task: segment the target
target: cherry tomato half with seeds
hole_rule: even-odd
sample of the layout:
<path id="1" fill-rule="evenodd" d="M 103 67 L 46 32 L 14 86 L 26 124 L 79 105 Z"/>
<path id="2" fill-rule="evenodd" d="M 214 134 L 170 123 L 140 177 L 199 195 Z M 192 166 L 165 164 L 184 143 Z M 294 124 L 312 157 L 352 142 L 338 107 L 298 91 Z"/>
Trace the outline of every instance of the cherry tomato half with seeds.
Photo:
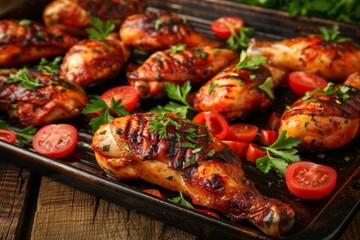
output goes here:
<path id="1" fill-rule="evenodd" d="M 136 106 L 138 102 L 138 95 L 134 87 L 130 86 L 119 86 L 110 89 L 106 91 L 101 95 L 101 99 L 109 106 L 111 106 L 111 100 L 113 97 L 115 101 L 121 100 L 121 105 L 125 107 L 129 112 L 133 110 Z"/>
<path id="2" fill-rule="evenodd" d="M 251 162 L 253 162 L 255 163 L 257 159 L 263 157 L 267 155 L 266 150 L 263 149 L 256 144 L 254 143 L 250 143 L 246 152 L 245 159 Z"/>
<path id="3" fill-rule="evenodd" d="M 73 126 L 69 124 L 50 124 L 45 126 L 44 126 L 38 130 L 34 136 L 33 140 L 32 145 L 36 152 L 45 156 L 55 158 L 60 158 L 65 156 L 69 154 L 73 151 L 76 146 L 78 137 L 78 133 L 77 129 Z"/>
<path id="4" fill-rule="evenodd" d="M 329 194 L 334 188 L 336 184 L 337 178 L 337 172 L 332 168 L 321 164 L 317 164 L 312 162 L 306 161 L 300 161 L 291 164 L 287 166 L 285 173 L 285 178 L 286 184 L 291 193 L 300 198 L 305 199 L 318 199 L 323 197 Z"/>
<path id="5" fill-rule="evenodd" d="M 226 137 L 226 140 L 229 140 L 243 142 L 248 142 L 248 143 L 254 140 L 257 135 L 258 131 L 258 127 L 256 125 L 241 123 L 237 123 L 235 124 L 229 125 L 229 129 L 228 134 Z"/>
<path id="6" fill-rule="evenodd" d="M 222 39 L 228 39 L 231 35 L 233 33 L 237 33 L 241 27 L 242 28 L 244 26 L 244 22 L 242 18 L 234 16 L 226 16 L 219 18 L 212 22 L 211 27 L 212 30 L 215 35 L 216 36 Z"/>
<path id="7" fill-rule="evenodd" d="M 207 125 L 210 130 L 216 137 L 220 140 L 224 139 L 226 135 L 227 135 L 229 130 L 229 126 L 227 120 L 220 114 L 216 112 L 212 111 L 208 111 L 206 112 L 201 112 L 196 115 L 193 119 L 192 121 L 195 123 L 201 124 L 203 125 Z"/>
<path id="8" fill-rule="evenodd" d="M 2 140 L 12 144 L 14 144 L 16 140 L 16 133 L 10 130 L 4 129 L 0 129 L 0 140 Z"/>
<path id="9" fill-rule="evenodd" d="M 289 73 L 288 78 L 288 84 L 291 90 L 296 94 L 300 96 L 304 96 L 307 91 L 312 91 L 316 89 L 317 88 L 324 89 L 327 85 L 327 80 L 317 74 L 298 71 L 294 72 Z"/>
<path id="10" fill-rule="evenodd" d="M 229 146 L 235 154 L 236 153 L 240 158 L 244 158 L 246 154 L 247 148 L 248 150 L 249 143 L 236 141 L 226 140 L 222 140 L 222 142 L 223 142 Z"/>

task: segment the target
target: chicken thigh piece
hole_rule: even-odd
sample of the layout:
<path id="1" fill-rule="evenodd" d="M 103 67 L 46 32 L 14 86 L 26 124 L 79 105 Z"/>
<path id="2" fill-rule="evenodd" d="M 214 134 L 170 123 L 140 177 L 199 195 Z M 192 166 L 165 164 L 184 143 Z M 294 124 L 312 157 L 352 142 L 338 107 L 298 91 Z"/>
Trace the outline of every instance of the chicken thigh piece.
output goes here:
<path id="1" fill-rule="evenodd" d="M 278 200 L 261 195 L 253 183 L 244 176 L 241 160 L 231 150 L 228 146 L 214 136 L 208 128 L 197 125 L 186 119 L 172 118 L 166 116 L 149 113 L 139 113 L 115 119 L 108 123 L 101 126 L 94 134 L 92 145 L 99 166 L 111 175 L 120 179 L 139 178 L 175 191 L 180 191 L 189 196 L 193 203 L 222 212 L 234 221 L 249 220 L 267 234 L 277 236 L 284 233 L 292 227 L 294 220 L 294 211 L 286 204 Z"/>
<path id="2" fill-rule="evenodd" d="M 278 132 L 286 130 L 288 136 L 296 137 L 302 141 L 298 148 L 309 151 L 321 151 L 339 148 L 347 144 L 356 137 L 359 131 L 360 117 L 360 90 L 356 88 L 360 86 L 360 78 L 359 71 L 349 76 L 345 83 L 334 87 L 331 91 L 315 93 L 308 98 L 302 98 L 293 103 L 289 109 L 284 112 L 281 118 L 281 124 Z"/>
<path id="3" fill-rule="evenodd" d="M 220 43 L 201 34 L 192 28 L 190 23 L 176 15 L 170 13 L 166 11 L 154 11 L 142 14 L 136 14 L 126 18 L 120 28 L 119 34 L 121 39 L 127 44 L 136 48 L 149 52 L 153 52 L 166 49 L 173 45 L 181 43 L 186 44 L 189 48 L 206 46 L 219 47 Z"/>
<path id="4" fill-rule="evenodd" d="M 66 54 L 60 67 L 60 74 L 65 80 L 76 83 L 84 87 L 95 85 L 101 82 L 119 74 L 130 56 L 130 48 L 117 38 L 108 37 L 104 40 L 91 39 L 83 40 L 71 47 Z"/>
<path id="5" fill-rule="evenodd" d="M 228 49 L 224 49 L 208 47 L 197 48 L 189 48 L 178 50 L 170 49 L 154 53 L 137 69 L 131 72 L 128 76 L 128 80 L 130 85 L 134 86 L 140 98 L 161 98 L 166 95 L 164 83 L 170 82 L 181 85 L 187 81 L 189 81 L 194 85 L 198 85 L 202 84 L 208 80 L 221 70 L 230 64 L 233 60 L 237 58 L 238 54 Z"/>
<path id="6" fill-rule="evenodd" d="M 99 0 L 54 0 L 46 6 L 43 12 L 43 19 L 46 26 L 51 28 L 54 27 L 60 28 L 68 33 L 78 37 L 87 37 L 86 29 L 91 27 L 90 18 L 90 14 L 105 21 L 111 20 L 119 27 L 122 20 L 131 15 L 136 13 L 140 13 L 144 11 L 145 6 L 141 0 L 111 0 L 107 1 Z"/>
<path id="7" fill-rule="evenodd" d="M 13 67 L 23 63 L 39 60 L 42 58 L 53 57 L 64 54 L 72 46 L 80 40 L 56 29 L 49 30 L 39 23 L 29 20 L 0 20 L 0 67 Z"/>
<path id="8" fill-rule="evenodd" d="M 24 68 L 20 70 L 14 69 L 4 69 L 0 71 L 0 111 L 6 111 L 11 118 L 17 118 L 22 125 L 27 126 L 32 126 L 48 124 L 57 120 L 62 119 L 72 118 L 79 115 L 88 102 L 88 98 L 85 92 L 80 86 L 61 80 L 58 75 L 40 72 L 36 70 Z"/>
<path id="9" fill-rule="evenodd" d="M 247 50 L 248 55 L 261 55 L 268 58 L 268 62 L 274 66 L 291 71 L 304 71 L 318 74 L 328 80 L 336 82 L 343 82 L 349 74 L 360 70 L 360 50 L 356 47 L 356 43 L 353 41 L 336 42 L 326 41 L 320 36 L 310 35 L 311 36 L 300 37 L 274 42 L 265 41 L 252 39 Z"/>

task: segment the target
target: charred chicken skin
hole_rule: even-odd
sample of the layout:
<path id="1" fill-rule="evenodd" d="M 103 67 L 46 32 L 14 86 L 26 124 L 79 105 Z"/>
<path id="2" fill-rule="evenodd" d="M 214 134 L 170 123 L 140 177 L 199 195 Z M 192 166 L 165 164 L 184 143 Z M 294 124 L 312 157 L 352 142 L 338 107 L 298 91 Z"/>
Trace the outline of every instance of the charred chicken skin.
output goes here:
<path id="1" fill-rule="evenodd" d="M 0 20 L 0 67 L 13 67 L 23 63 L 29 62 L 41 59 L 41 58 L 52 57 L 64 54 L 69 48 L 79 41 L 78 39 L 54 29 L 53 30 L 49 30 L 39 23 L 29 20 L 13 21 L 15 20 Z"/>
<path id="2" fill-rule="evenodd" d="M 80 114 L 82 110 L 88 102 L 88 98 L 82 88 L 77 85 L 60 80 L 58 75 L 43 73 L 36 70 L 23 68 L 22 70 L 10 69 L 0 71 L 0 111 L 6 111 L 11 118 L 17 118 L 22 125 L 27 126 L 44 125 L 60 119 L 72 118 Z"/>
<path id="3" fill-rule="evenodd" d="M 360 78 L 359 71 L 349 76 L 345 83 L 335 87 L 339 92 L 331 94 L 325 94 L 321 92 L 313 94 L 308 98 L 302 98 L 293 103 L 290 108 L 284 112 L 281 118 L 280 132 L 286 130 L 288 135 L 298 138 L 303 141 L 299 146 L 300 149 L 311 151 L 321 151 L 339 148 L 347 144 L 357 136 L 359 130 L 360 118 L 360 90 L 355 87 L 360 87 Z"/>
<path id="4" fill-rule="evenodd" d="M 267 81 L 272 82 L 269 89 L 273 94 L 273 90 L 277 87 L 285 72 L 279 69 L 272 67 L 263 65 L 258 68 L 253 70 L 241 69 L 236 69 L 236 64 L 233 64 L 228 67 L 217 74 L 197 91 L 194 101 L 194 107 L 198 112 L 203 111 L 215 111 L 221 113 L 226 119 L 230 119 L 238 117 L 242 117 L 253 111 L 260 111 L 266 109 L 273 101 L 273 95 L 269 97 L 269 94 L 261 89 L 261 86 Z"/>
<path id="5" fill-rule="evenodd" d="M 132 15 L 125 19 L 120 28 L 120 37 L 126 44 L 149 52 L 153 52 L 166 49 L 173 45 L 183 43 L 190 47 L 198 47 L 207 46 L 218 47 L 220 46 L 219 42 L 206 37 L 194 30 L 190 24 L 183 19 L 175 15 L 165 11 L 154 11 L 148 13 Z"/>
<path id="6" fill-rule="evenodd" d="M 190 48 L 177 51 L 172 49 L 168 49 L 163 51 L 159 51 L 153 54 L 137 69 L 131 72 L 128 76 L 129 84 L 135 87 L 138 93 L 141 98 L 161 98 L 165 96 L 165 89 L 164 84 L 167 82 L 178 84 L 182 84 L 189 80 L 192 84 L 197 85 L 203 84 L 221 70 L 230 64 L 237 56 L 237 54 L 231 50 L 208 47 L 204 47 L 200 48 Z"/>
<path id="7" fill-rule="evenodd" d="M 343 82 L 349 74 L 360 70 L 360 52 L 356 47 L 356 43 L 353 41 L 337 42 L 325 41 L 321 36 L 317 36 L 300 37 L 275 42 L 271 42 L 252 39 L 247 50 L 248 55 L 262 55 L 268 58 L 269 63 L 275 66 L 291 71 L 304 71 L 318 74 L 331 81 Z"/>
<path id="8" fill-rule="evenodd" d="M 122 42 L 118 39 L 109 37 L 104 40 L 91 39 L 83 40 L 73 46 L 66 54 L 60 68 L 60 74 L 65 80 L 76 83 L 84 87 L 99 83 L 113 76 L 117 76 L 120 72 L 128 59 L 130 55 L 130 49 Z"/>
<path id="9" fill-rule="evenodd" d="M 150 113 L 141 113 L 114 119 L 109 123 L 103 125 L 95 132 L 92 145 L 99 166 L 116 177 L 122 179 L 139 178 L 175 191 L 180 191 L 186 194 L 192 199 L 193 203 L 223 212 L 235 221 L 246 219 L 252 222 L 268 235 L 280 235 L 292 227 L 294 219 L 294 212 L 288 205 L 277 200 L 261 195 L 252 182 L 245 178 L 241 161 L 231 150 L 228 146 L 219 140 L 205 127 L 200 127 L 185 119 L 171 118 L 161 115 L 157 115 Z M 153 125 L 161 125 L 165 127 L 157 131 Z"/>
<path id="10" fill-rule="evenodd" d="M 43 12 L 43 19 L 46 26 L 51 28 L 56 27 L 61 29 L 77 37 L 87 37 L 86 29 L 91 26 L 90 19 L 90 15 L 94 16 L 103 20 L 112 20 L 118 27 L 122 20 L 133 14 L 143 12 L 145 6 L 140 0 L 113 0 L 109 1 L 97 0 L 54 0 L 46 6 Z"/>

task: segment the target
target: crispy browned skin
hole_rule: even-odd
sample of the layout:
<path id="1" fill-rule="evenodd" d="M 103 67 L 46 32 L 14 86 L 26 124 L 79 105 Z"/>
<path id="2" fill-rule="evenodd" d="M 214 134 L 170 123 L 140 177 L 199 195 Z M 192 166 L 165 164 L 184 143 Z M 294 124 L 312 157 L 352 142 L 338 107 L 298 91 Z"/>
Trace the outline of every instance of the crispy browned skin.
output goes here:
<path id="1" fill-rule="evenodd" d="M 281 121 L 281 125 L 279 131 L 287 130 L 287 136 L 292 136 L 298 138 L 303 141 L 298 148 L 310 151 L 317 151 L 340 148 L 348 143 L 356 137 L 359 131 L 360 117 L 360 91 L 354 87 L 360 86 L 360 80 L 359 73 L 355 73 L 344 82 L 348 86 L 355 85 L 348 92 L 349 98 L 344 100 L 341 94 L 336 94 L 326 95 L 319 93 L 311 96 L 308 100 L 300 99 L 293 103 L 291 107 L 282 114 Z"/>
<path id="2" fill-rule="evenodd" d="M 50 123 L 60 119 L 72 118 L 80 114 L 82 110 L 88 102 L 87 96 L 83 89 L 77 85 L 72 84 L 59 79 L 59 76 L 53 74 L 43 73 L 28 68 L 28 72 L 31 78 L 38 79 L 42 86 L 32 90 L 22 86 L 18 83 L 13 83 L 9 80 L 9 76 L 16 73 L 18 69 L 12 69 L 8 70 L 0 70 L 0 111 L 6 111 L 11 118 L 17 118 L 22 125 L 29 126 L 42 125 Z"/>
<path id="3" fill-rule="evenodd" d="M 260 66 L 258 69 L 253 70 L 239 69 L 235 69 L 236 64 L 231 65 L 217 74 L 197 91 L 194 101 L 194 108 L 198 111 L 215 111 L 221 113 L 226 119 L 230 119 L 238 117 L 242 117 L 251 112 L 264 110 L 273 102 L 273 98 L 269 97 L 267 93 L 258 88 L 259 86 L 264 83 L 266 79 L 271 78 L 273 83 L 272 91 L 276 88 L 285 72 L 281 70 L 271 67 Z"/>
<path id="4" fill-rule="evenodd" d="M 113 20 L 116 25 L 119 25 L 124 18 L 133 14 L 143 12 L 145 5 L 139 0 L 114 0 L 110 1 L 96 0 L 54 0 L 46 6 L 43 12 L 43 19 L 46 26 L 51 27 L 58 27 L 75 36 L 82 37 L 86 37 L 87 35 L 86 29 L 91 27 L 89 15 L 90 14 L 104 20 Z"/>
<path id="5" fill-rule="evenodd" d="M 57 56 L 63 54 L 78 41 L 78 39 L 63 33 L 57 30 L 50 31 L 40 24 L 29 20 L 16 21 L 10 20 L 0 20 L 0 67 L 11 67 L 16 66 L 22 63 L 38 60 L 42 58 Z"/>
<path id="6" fill-rule="evenodd" d="M 154 11 L 144 14 L 137 14 L 127 17 L 120 28 L 120 38 L 127 44 L 134 47 L 139 48 L 145 51 L 154 52 L 158 50 L 163 50 L 179 43 L 183 43 L 190 47 L 210 46 L 215 47 L 219 47 L 219 42 L 208 38 L 194 30 L 190 24 L 183 19 L 175 15 L 165 11 Z"/>
<path id="7" fill-rule="evenodd" d="M 205 127 L 199 127 L 188 120 L 165 117 L 148 113 L 142 113 L 115 119 L 109 123 L 101 126 L 95 133 L 93 138 L 92 147 L 99 165 L 114 176 L 121 179 L 134 178 L 139 178 L 175 191 L 180 191 L 188 195 L 195 204 L 220 211 L 229 216 L 234 221 L 240 221 L 246 219 L 252 222 L 268 235 L 279 235 L 290 229 L 294 221 L 294 212 L 289 206 L 275 199 L 269 198 L 260 194 L 251 181 L 245 178 L 240 159 L 234 154 L 228 146 L 219 140 Z M 160 137 L 159 132 L 150 130 L 150 118 L 157 122 L 172 121 L 176 124 L 169 124 L 166 130 L 166 137 Z M 194 131 L 193 141 L 189 141 L 189 131 Z M 200 149 L 199 153 L 193 149 Z"/>
<path id="8" fill-rule="evenodd" d="M 292 71 L 297 71 L 297 70 L 316 73 L 326 78 L 327 80 L 340 82 L 344 81 L 349 74 L 360 70 L 360 52 L 356 47 L 355 41 L 347 41 L 340 43 L 329 42 L 324 40 L 321 36 L 308 36 L 306 37 L 300 37 L 274 42 L 263 41 L 253 39 L 250 43 L 249 47 L 247 51 L 249 55 L 262 55 L 268 57 L 268 60 L 272 65 Z"/>
<path id="9" fill-rule="evenodd" d="M 208 80 L 221 70 L 230 64 L 238 55 L 232 50 L 208 47 L 197 48 L 189 48 L 178 52 L 174 52 L 170 49 L 162 51 L 159 51 L 151 55 L 140 67 L 129 74 L 128 79 L 130 85 L 134 86 L 141 98 L 159 98 L 164 97 L 165 93 L 164 83 L 169 82 L 177 84 L 182 84 L 189 80 L 194 85 L 198 85 L 202 84 Z"/>
<path id="10" fill-rule="evenodd" d="M 128 59 L 130 54 L 130 50 L 124 43 L 117 39 L 109 38 L 103 41 L 95 39 L 82 40 L 82 41 L 74 45 L 66 54 L 61 65 L 60 72 L 60 76 L 64 77 L 67 81 L 75 82 L 82 86 L 87 86 L 96 84 L 113 76 L 117 76 L 120 72 Z"/>

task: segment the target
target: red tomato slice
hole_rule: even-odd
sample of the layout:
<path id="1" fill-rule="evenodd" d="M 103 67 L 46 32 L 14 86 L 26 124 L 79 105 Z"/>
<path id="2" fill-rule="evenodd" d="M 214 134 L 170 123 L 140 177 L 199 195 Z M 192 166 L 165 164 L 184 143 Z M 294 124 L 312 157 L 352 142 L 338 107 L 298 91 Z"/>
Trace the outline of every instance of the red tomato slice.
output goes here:
<path id="1" fill-rule="evenodd" d="M 261 129 L 260 135 L 260 139 L 259 139 L 261 143 L 267 146 L 269 146 L 273 144 L 277 139 L 279 135 L 279 133 L 275 130 L 265 129 Z"/>
<path id="2" fill-rule="evenodd" d="M 216 218 L 219 218 L 219 216 L 214 212 L 210 210 L 204 209 L 195 209 L 195 210 L 204 214 L 206 214 Z"/>
<path id="3" fill-rule="evenodd" d="M 45 156 L 56 158 L 60 158 L 65 156 L 72 152 L 76 146 L 78 137 L 78 133 L 77 129 L 73 126 L 69 124 L 50 124 L 45 126 L 44 126 L 37 131 L 33 139 L 32 145 L 35 151 Z"/>
<path id="4" fill-rule="evenodd" d="M 125 107 L 128 111 L 132 111 L 136 106 L 138 102 L 138 95 L 134 87 L 130 86 L 119 86 L 110 89 L 106 91 L 101 95 L 101 99 L 109 106 L 111 105 L 111 100 L 113 97 L 115 101 L 122 100 L 121 105 Z"/>
<path id="5" fill-rule="evenodd" d="M 318 199 L 323 197 L 329 194 L 334 188 L 336 183 L 337 177 L 337 172 L 332 168 L 327 166 L 306 161 L 301 161 L 290 164 L 286 169 L 285 176 L 286 184 L 289 190 L 296 196 L 303 199 Z"/>
<path id="6" fill-rule="evenodd" d="M 269 118 L 268 119 L 267 124 L 270 128 L 274 129 L 278 129 L 280 126 L 281 118 L 280 114 L 279 114 L 276 112 L 272 112 Z"/>
<path id="7" fill-rule="evenodd" d="M 216 36 L 222 39 L 227 39 L 231 36 L 232 32 L 237 33 L 241 27 L 242 28 L 244 26 L 244 22 L 242 18 L 234 16 L 226 16 L 224 17 L 218 18 L 218 19 L 212 22 L 211 27 L 212 30 L 215 35 Z"/>
<path id="8" fill-rule="evenodd" d="M 257 159 L 263 157 L 267 155 L 266 150 L 265 150 L 261 148 L 256 144 L 254 143 L 250 143 L 246 152 L 245 158 L 249 161 L 255 163 Z"/>
<path id="9" fill-rule="evenodd" d="M 2 140 L 12 144 L 14 144 L 16 140 L 16 133 L 15 133 L 12 131 L 4 129 L 0 129 L 0 140 Z"/>
<path id="10" fill-rule="evenodd" d="M 308 91 L 312 91 L 317 88 L 324 89 L 327 85 L 327 80 L 322 77 L 318 75 L 313 73 L 309 73 L 298 71 L 294 72 L 291 72 L 288 76 L 288 82 L 289 86 L 293 92 L 300 96 L 302 96 Z"/>
<path id="11" fill-rule="evenodd" d="M 147 193 L 160 198 L 164 199 L 164 197 L 159 190 L 153 189 L 144 189 L 143 192 Z"/>
<path id="12" fill-rule="evenodd" d="M 216 112 L 210 111 L 206 111 L 208 112 L 201 112 L 196 115 L 193 119 L 192 121 L 199 124 L 206 125 L 207 125 L 210 130 L 216 137 L 220 140 L 224 139 L 227 135 L 229 130 L 229 126 L 227 121 L 223 116 Z"/>
<path id="13" fill-rule="evenodd" d="M 229 126 L 229 131 L 227 136 L 226 137 L 227 140 L 237 141 L 244 142 L 250 142 L 255 139 L 256 136 L 258 132 L 258 127 L 254 125 L 250 124 L 240 123 L 236 123 L 238 124 L 233 124 Z"/>
<path id="14" fill-rule="evenodd" d="M 244 158 L 246 154 L 247 148 L 248 150 L 249 143 L 243 142 L 234 141 L 228 140 L 221 140 L 230 147 L 234 153 L 236 153 L 240 158 Z"/>

